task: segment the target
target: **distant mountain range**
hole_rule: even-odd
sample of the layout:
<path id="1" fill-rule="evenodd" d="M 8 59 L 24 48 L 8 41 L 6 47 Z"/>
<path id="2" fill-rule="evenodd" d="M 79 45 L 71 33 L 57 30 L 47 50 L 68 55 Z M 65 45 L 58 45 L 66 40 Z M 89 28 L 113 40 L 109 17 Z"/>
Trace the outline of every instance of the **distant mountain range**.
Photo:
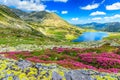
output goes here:
<path id="1" fill-rule="evenodd" d="M 116 22 L 104 23 L 98 23 L 95 22 L 91 23 L 83 24 L 79 24 L 75 25 L 77 26 L 84 29 L 93 29 L 102 31 L 115 32 L 120 32 L 120 22 Z"/>

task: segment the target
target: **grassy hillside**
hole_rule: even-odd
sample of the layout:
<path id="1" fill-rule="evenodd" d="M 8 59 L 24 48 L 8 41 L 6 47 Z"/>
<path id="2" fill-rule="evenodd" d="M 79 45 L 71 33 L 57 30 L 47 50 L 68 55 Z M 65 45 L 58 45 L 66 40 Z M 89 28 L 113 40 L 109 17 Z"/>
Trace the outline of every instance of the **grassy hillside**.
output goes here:
<path id="1" fill-rule="evenodd" d="M 106 37 L 105 40 L 110 40 L 120 44 L 120 33 L 118 32 L 111 32 L 113 33 L 109 33 L 109 37 Z"/>
<path id="2" fill-rule="evenodd" d="M 54 13 L 50 13 L 43 11 L 41 12 L 34 12 L 30 13 L 28 17 L 26 18 L 25 19 L 29 25 L 33 26 L 31 27 L 41 32 L 45 35 L 49 37 L 50 37 L 54 38 L 58 40 L 61 40 L 66 41 L 64 40 L 70 41 L 74 39 L 80 35 L 84 30 L 76 27 L 72 25 L 65 21 Z"/>
<path id="3" fill-rule="evenodd" d="M 28 24 L 13 12 L 6 6 L 0 5 L 0 44 L 14 45 L 21 44 L 40 44 L 44 41 L 45 43 L 45 40 L 49 40 L 48 41 L 52 39 L 50 38 L 49 38 L 42 34 L 42 33 L 35 30 Z"/>
<path id="4" fill-rule="evenodd" d="M 85 30 L 76 27 L 70 24 L 62 19 L 54 13 L 49 13 L 44 11 L 40 12 L 35 12 L 27 13 L 20 10 L 14 9 L 16 10 L 11 9 L 6 6 L 0 5 L 0 44 L 16 45 L 21 44 L 39 44 L 37 45 L 45 44 L 49 44 L 64 43 L 68 43 L 72 40 L 79 36 Z"/>
<path id="5" fill-rule="evenodd" d="M 27 31 L 31 31 L 32 30 L 25 22 L 21 20 L 19 16 L 18 16 L 13 12 L 6 6 L 0 5 L 0 27 L 4 28 L 8 28 L 19 29 Z"/>
<path id="6" fill-rule="evenodd" d="M 79 36 L 82 32 L 86 31 L 86 30 L 79 28 L 77 28 L 77 27 L 70 24 L 64 20 L 56 14 L 55 13 L 51 13 L 44 11 L 36 12 L 26 13 L 22 11 L 16 9 L 14 10 L 15 9 L 11 10 L 14 11 L 19 17 L 20 15 L 22 19 L 26 21 L 29 25 L 30 26 L 36 30 L 44 34 L 45 36 L 53 38 L 59 41 L 70 41 L 74 39 Z"/>

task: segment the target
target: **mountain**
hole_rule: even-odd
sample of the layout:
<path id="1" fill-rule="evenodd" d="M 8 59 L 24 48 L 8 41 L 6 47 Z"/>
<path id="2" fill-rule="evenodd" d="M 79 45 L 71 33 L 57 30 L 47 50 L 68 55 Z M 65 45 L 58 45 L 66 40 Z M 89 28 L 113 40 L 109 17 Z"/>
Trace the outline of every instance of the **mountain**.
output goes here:
<path id="1" fill-rule="evenodd" d="M 69 42 L 79 36 L 84 30 L 80 28 L 77 28 L 77 27 L 70 24 L 64 20 L 56 14 L 54 13 L 50 13 L 45 11 L 35 12 L 29 12 L 29 13 L 16 9 L 12 9 L 6 6 L 2 5 L 0 5 L 0 44 L 6 44 L 11 45 L 11 44 L 15 45 L 20 44 L 45 44 L 54 43 Z"/>
<path id="2" fill-rule="evenodd" d="M 2 5 L 0 5 L 0 27 L 3 28 L 8 28 L 15 29 L 19 29 L 27 31 L 32 31 L 31 27 L 29 27 L 24 21 L 23 22 L 19 16 L 18 16 L 13 12 L 6 6 Z"/>
<path id="3" fill-rule="evenodd" d="M 15 44 L 13 45 L 19 44 L 23 44 L 21 43 L 25 44 L 26 42 L 26 44 L 38 42 L 38 44 L 40 44 L 42 43 L 38 41 L 44 41 L 44 39 L 49 40 L 51 40 L 51 38 L 49 38 L 40 32 L 34 29 L 27 23 L 22 19 L 21 18 L 21 17 L 15 14 L 9 7 L 2 5 L 0 5 L 0 44 L 6 44 L 10 45 Z M 53 38 L 52 40 L 54 40 Z"/>
<path id="4" fill-rule="evenodd" d="M 22 18 L 23 17 L 27 16 L 29 14 L 19 9 L 15 9 L 14 7 L 14 9 L 10 8 L 10 10 L 16 14 L 18 16 Z"/>
<path id="5" fill-rule="evenodd" d="M 77 28 L 77 27 L 70 24 L 64 20 L 56 14 L 55 13 L 51 13 L 44 11 L 37 12 L 25 13 L 26 14 L 28 15 L 23 15 L 18 13 L 24 13 L 24 12 L 21 11 L 21 12 L 15 10 L 11 10 L 14 11 L 19 17 L 20 15 L 22 19 L 28 23 L 31 27 L 40 32 L 46 36 L 53 38 L 57 40 L 63 41 L 67 40 L 71 41 L 70 40 L 74 39 L 81 34 L 84 30 L 80 28 Z"/>
<path id="6" fill-rule="evenodd" d="M 116 22 L 102 23 L 97 23 L 93 22 L 93 23 L 82 24 L 78 24 L 75 26 L 77 26 L 84 29 L 93 29 L 102 31 L 115 32 L 120 32 L 120 22 Z"/>
<path id="7" fill-rule="evenodd" d="M 110 22 L 112 23 L 107 23 L 107 28 L 106 26 L 105 31 L 114 32 L 120 32 L 120 22 Z"/>
<path id="8" fill-rule="evenodd" d="M 93 22 L 92 23 L 82 24 L 77 24 L 76 26 L 86 29 L 91 29 L 100 30 L 104 30 L 106 26 L 107 25 L 103 23 L 99 23 Z"/>

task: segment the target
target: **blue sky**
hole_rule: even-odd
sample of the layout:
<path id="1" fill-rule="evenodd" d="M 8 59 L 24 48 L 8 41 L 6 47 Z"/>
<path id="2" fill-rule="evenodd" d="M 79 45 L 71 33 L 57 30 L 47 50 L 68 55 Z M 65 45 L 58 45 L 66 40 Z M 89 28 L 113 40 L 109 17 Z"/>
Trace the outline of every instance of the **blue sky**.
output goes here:
<path id="1" fill-rule="evenodd" d="M 75 24 L 83 24 L 93 22 L 105 23 L 108 22 L 115 22 L 119 21 L 120 23 L 120 0 L 0 0 L 0 4 L 3 4 L 9 6 L 13 8 L 17 8 L 25 11 L 44 11 L 44 10 L 49 12 L 53 12 L 57 14 L 70 23 Z"/>

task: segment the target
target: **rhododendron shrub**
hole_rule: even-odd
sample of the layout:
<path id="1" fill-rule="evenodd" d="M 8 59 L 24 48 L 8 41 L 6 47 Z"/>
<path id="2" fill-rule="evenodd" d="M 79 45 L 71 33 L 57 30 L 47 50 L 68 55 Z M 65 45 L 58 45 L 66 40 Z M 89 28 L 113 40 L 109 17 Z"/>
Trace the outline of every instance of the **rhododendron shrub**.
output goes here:
<path id="1" fill-rule="evenodd" d="M 85 64 L 90 64 L 98 68 L 101 68 L 99 67 L 108 69 L 111 68 L 120 68 L 120 55 L 119 55 L 112 53 L 103 53 L 99 54 L 95 53 L 89 53 L 85 54 L 79 54 L 79 56 L 82 62 L 87 63 Z"/>
<path id="2" fill-rule="evenodd" d="M 52 50 L 60 54 L 66 54 L 72 56 L 76 56 L 78 54 L 76 53 L 81 53 L 85 51 L 85 49 L 75 48 L 70 48 L 72 49 L 68 48 L 62 48 L 54 47 Z"/>
<path id="3" fill-rule="evenodd" d="M 72 60 L 68 59 L 64 59 L 66 60 L 61 60 L 57 62 L 57 63 L 66 67 L 69 67 L 82 69 L 97 69 L 95 67 L 87 65 L 83 63 Z"/>
<path id="4" fill-rule="evenodd" d="M 113 72 L 115 73 L 120 72 L 120 55 L 115 52 L 116 51 L 112 52 L 108 52 L 110 53 L 106 52 L 98 53 L 94 52 L 94 49 L 92 53 L 91 51 L 90 53 L 90 49 L 92 51 L 92 49 L 89 48 L 89 49 L 72 48 L 65 48 L 59 47 L 55 47 L 51 49 L 47 49 L 29 52 L 29 51 L 10 52 L 4 52 L 0 53 L 1 54 L 5 55 L 8 58 L 17 59 L 17 60 L 21 58 L 27 60 L 37 63 L 56 63 L 64 67 L 75 69 L 93 69 L 98 71 L 107 72 Z"/>

